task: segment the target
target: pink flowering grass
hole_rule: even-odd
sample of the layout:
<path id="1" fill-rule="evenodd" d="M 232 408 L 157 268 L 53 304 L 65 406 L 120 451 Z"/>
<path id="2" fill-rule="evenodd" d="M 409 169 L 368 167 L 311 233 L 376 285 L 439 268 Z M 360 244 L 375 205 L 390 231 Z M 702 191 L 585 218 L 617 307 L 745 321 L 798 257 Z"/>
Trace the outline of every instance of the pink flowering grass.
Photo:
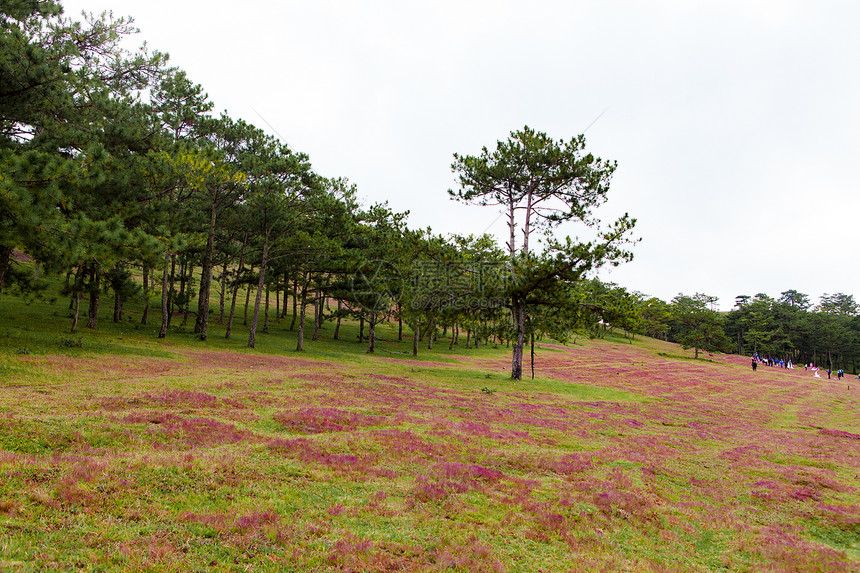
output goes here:
<path id="1" fill-rule="evenodd" d="M 273 419 L 286 430 L 302 433 L 338 432 L 352 430 L 366 426 L 379 425 L 382 421 L 382 417 L 340 410 L 336 408 L 302 408 L 297 411 L 279 412 L 273 415 Z"/>
<path id="2" fill-rule="evenodd" d="M 754 374 L 743 357 L 715 355 L 708 361 L 683 360 L 678 347 L 648 340 L 631 345 L 595 341 L 538 351 L 537 379 L 513 383 L 507 378 L 508 352 L 486 349 L 472 356 L 445 356 L 446 346 L 427 361 L 327 355 L 325 361 L 287 356 L 175 347 L 175 358 L 70 360 L 55 356 L 21 357 L 39 373 L 4 386 L 0 399 L 0 523 L 5 525 L 0 562 L 19 562 L 33 569 L 73 569 L 83 562 L 105 570 L 442 571 L 848 571 L 860 569 L 860 432 L 857 394 L 844 383 L 813 378 L 808 372 L 762 368 Z"/>

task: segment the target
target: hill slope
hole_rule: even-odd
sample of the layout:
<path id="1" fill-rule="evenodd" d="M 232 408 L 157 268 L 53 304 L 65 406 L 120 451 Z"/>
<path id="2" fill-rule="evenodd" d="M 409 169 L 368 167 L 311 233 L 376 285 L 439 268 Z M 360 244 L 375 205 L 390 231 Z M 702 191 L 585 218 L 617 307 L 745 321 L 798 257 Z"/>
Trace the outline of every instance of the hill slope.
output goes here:
<path id="1" fill-rule="evenodd" d="M 630 344 L 588 340 L 569 348 L 549 345 L 537 349 L 536 379 L 515 383 L 507 379 L 509 356 L 505 349 L 449 350 L 440 340 L 435 351 L 413 361 L 396 342 L 383 343 L 377 356 L 368 356 L 354 343 L 321 342 L 302 356 L 282 351 L 287 343 L 270 343 L 269 354 L 228 347 L 228 342 L 203 345 L 178 336 L 162 344 L 144 332 L 121 325 L 75 338 L 6 320 L 0 326 L 5 333 L 0 388 L 0 569 L 70 569 L 90 564 L 101 570 L 345 570 L 362 571 L 759 570 L 840 571 L 860 569 L 860 496 L 856 485 L 860 467 L 857 387 L 850 381 L 817 380 L 804 370 L 750 369 L 746 358 L 726 356 L 695 362 L 676 346 L 646 339 Z"/>

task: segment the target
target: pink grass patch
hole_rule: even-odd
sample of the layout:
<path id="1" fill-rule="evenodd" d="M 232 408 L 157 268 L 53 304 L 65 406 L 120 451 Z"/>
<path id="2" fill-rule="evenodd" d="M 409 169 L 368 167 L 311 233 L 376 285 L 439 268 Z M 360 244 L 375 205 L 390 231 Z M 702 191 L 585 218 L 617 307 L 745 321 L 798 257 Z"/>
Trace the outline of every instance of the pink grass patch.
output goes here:
<path id="1" fill-rule="evenodd" d="M 524 440 L 530 437 L 528 432 L 503 429 L 504 428 L 495 429 L 488 424 L 479 422 L 469 421 L 461 421 L 454 424 L 453 429 L 456 431 L 466 435 L 497 440 Z"/>
<path id="2" fill-rule="evenodd" d="M 280 522 L 280 516 L 273 511 L 269 510 L 261 511 L 253 512 L 241 515 L 236 518 L 234 525 L 235 530 L 240 533 L 257 532 L 264 528 L 264 526 Z"/>
<path id="3" fill-rule="evenodd" d="M 326 512 L 328 515 L 335 516 L 343 514 L 345 510 L 345 506 L 339 503 L 335 503 L 326 508 Z"/>
<path id="4" fill-rule="evenodd" d="M 305 463 L 328 468 L 338 473 L 357 475 L 366 475 L 374 472 L 375 468 L 376 456 L 370 455 L 361 456 L 348 453 L 330 452 L 319 446 L 314 442 L 306 438 L 288 439 L 279 439 L 269 441 L 268 448 L 275 452 Z"/>
<path id="5" fill-rule="evenodd" d="M 259 441 L 253 433 L 238 429 L 235 425 L 208 418 L 187 418 L 169 413 L 151 411 L 133 413 L 125 416 L 120 420 L 126 423 L 147 424 L 147 431 L 153 435 L 178 440 L 190 446 L 212 445 L 247 441 Z"/>
<path id="6" fill-rule="evenodd" d="M 555 471 L 562 474 L 575 474 L 585 472 L 592 469 L 594 465 L 591 459 L 581 454 L 569 454 L 564 456 L 557 461 L 550 464 L 550 467 Z"/>
<path id="7" fill-rule="evenodd" d="M 437 368 L 442 367 L 457 368 L 461 366 L 455 363 L 437 362 L 406 359 L 402 359 L 379 357 L 378 361 L 412 367 L 418 367 Z"/>
<path id="8" fill-rule="evenodd" d="M 223 513 L 198 513 L 186 511 L 179 515 L 178 521 L 198 523 L 212 528 L 221 535 L 231 533 L 245 536 L 252 535 L 262 535 L 267 532 L 278 533 L 280 529 L 281 517 L 271 509 L 254 511 L 237 515 L 230 515 Z"/>
<path id="9" fill-rule="evenodd" d="M 475 537 L 471 538 L 463 543 L 448 541 L 436 550 L 433 561 L 438 568 L 442 570 L 452 569 L 459 571 L 468 571 L 472 573 L 505 573 L 508 569 L 498 557 L 491 546 Z"/>
<path id="10" fill-rule="evenodd" d="M 366 432 L 364 436 L 370 442 L 375 444 L 391 458 L 400 460 L 413 462 L 421 460 L 433 461 L 435 462 L 445 460 L 450 454 L 450 445 L 446 443 L 431 442 L 412 432 L 398 429 L 378 429 L 374 428 Z"/>
<path id="11" fill-rule="evenodd" d="M 485 491 L 507 477 L 504 473 L 498 470 L 475 464 L 465 464 L 453 462 L 446 462 L 429 469 L 428 474 L 417 476 L 413 490 L 413 494 L 416 499 L 423 502 L 443 500 L 451 495 L 463 493 L 470 491 Z"/>
<path id="12" fill-rule="evenodd" d="M 856 434 L 845 431 L 832 429 L 821 429 L 820 432 L 823 435 L 831 436 L 833 437 L 851 439 L 856 440 L 860 440 L 860 434 Z"/>
<path id="13" fill-rule="evenodd" d="M 313 371 L 326 370 L 337 372 L 342 366 L 328 362 L 315 361 L 303 358 L 286 356 L 227 351 L 184 350 L 184 354 L 198 364 L 194 366 L 204 366 L 208 369 L 222 369 L 237 372 L 267 372 L 276 371 L 288 376 L 293 373 L 309 370 Z"/>
<path id="14" fill-rule="evenodd" d="M 170 390 L 154 395 L 147 394 L 142 397 L 143 401 L 164 406 L 176 408 L 214 408 L 218 406 L 218 398 L 212 395 L 202 392 L 178 390 Z"/>
<path id="15" fill-rule="evenodd" d="M 381 417 L 340 410 L 335 408 L 306 408 L 293 412 L 280 412 L 273 415 L 273 419 L 286 430 L 309 434 L 328 432 L 337 432 L 380 424 L 384 420 Z"/>
<path id="16" fill-rule="evenodd" d="M 200 514 L 186 511 L 179 515 L 179 521 L 197 523 L 211 527 L 217 531 L 222 532 L 227 530 L 232 520 L 228 515 L 221 513 Z"/>
<path id="17" fill-rule="evenodd" d="M 339 382 L 345 378 L 343 376 L 334 372 L 323 374 L 312 372 L 301 372 L 303 373 L 298 373 L 291 376 L 293 379 L 312 382 L 320 383 L 323 385 Z"/>
<path id="18" fill-rule="evenodd" d="M 328 564 L 345 571 L 358 571 L 387 570 L 389 568 L 381 569 L 376 568 L 381 559 L 374 552 L 374 543 L 369 539 L 357 536 L 350 532 L 347 532 L 331 546 L 331 551 L 326 560 Z"/>
<path id="19" fill-rule="evenodd" d="M 50 369 L 65 373 L 86 372 L 88 378 L 103 379 L 135 379 L 156 377 L 172 373 L 182 367 L 182 363 L 171 359 L 165 358 L 136 357 L 132 358 L 113 356 L 108 360 L 101 358 L 85 358 L 72 356 L 54 355 L 45 356 L 24 356 L 19 359 L 23 362 L 47 367 Z"/>

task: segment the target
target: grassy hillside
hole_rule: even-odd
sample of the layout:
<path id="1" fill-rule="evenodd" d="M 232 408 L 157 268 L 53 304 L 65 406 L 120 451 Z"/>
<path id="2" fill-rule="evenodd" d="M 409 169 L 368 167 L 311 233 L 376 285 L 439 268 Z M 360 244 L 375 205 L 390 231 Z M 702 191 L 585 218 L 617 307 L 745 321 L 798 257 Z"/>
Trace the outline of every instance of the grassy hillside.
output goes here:
<path id="1" fill-rule="evenodd" d="M 245 348 L 247 331 L 239 328 L 230 342 L 214 324 L 206 344 L 177 328 L 162 342 L 133 314 L 119 325 L 110 322 L 107 308 L 98 330 L 68 334 L 67 301 L 26 303 L 5 293 L 0 301 L 0 570 L 473 571 L 835 571 L 860 570 L 860 423 L 857 381 L 818 380 L 805 370 L 750 369 L 745 358 L 719 355 L 695 362 L 679 347 L 655 341 L 582 341 L 571 347 L 547 345 L 537 349 L 536 380 L 510 382 L 508 350 L 489 346 L 467 350 L 441 340 L 413 360 L 410 342 L 397 343 L 394 330 L 383 327 L 378 352 L 370 357 L 356 341 L 356 325 L 345 325 L 342 341 L 331 341 L 331 325 L 299 355 L 287 322 L 273 323 L 253 351 Z"/>

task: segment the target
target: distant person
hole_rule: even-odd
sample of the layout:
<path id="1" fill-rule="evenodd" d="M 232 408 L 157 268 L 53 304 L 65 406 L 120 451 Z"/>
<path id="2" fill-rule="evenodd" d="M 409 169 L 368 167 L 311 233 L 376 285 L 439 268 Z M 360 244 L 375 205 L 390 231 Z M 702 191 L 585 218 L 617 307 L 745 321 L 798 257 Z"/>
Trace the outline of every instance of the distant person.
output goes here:
<path id="1" fill-rule="evenodd" d="M 826 370 L 827 374 L 827 378 L 830 379 L 831 379 L 831 372 L 832 372 L 830 368 L 829 368 Z"/>
<path id="2" fill-rule="evenodd" d="M 755 371 L 757 370 L 757 362 L 754 356 L 751 360 L 751 362 L 752 370 Z"/>

